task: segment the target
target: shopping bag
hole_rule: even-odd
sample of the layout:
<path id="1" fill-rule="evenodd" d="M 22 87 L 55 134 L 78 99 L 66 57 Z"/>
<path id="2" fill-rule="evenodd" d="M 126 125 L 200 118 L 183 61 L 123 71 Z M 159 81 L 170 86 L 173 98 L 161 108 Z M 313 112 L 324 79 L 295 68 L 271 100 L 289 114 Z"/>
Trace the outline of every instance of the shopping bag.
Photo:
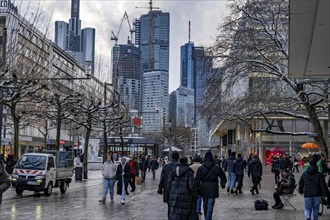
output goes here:
<path id="1" fill-rule="evenodd" d="M 141 185 L 141 177 L 140 176 L 136 176 L 135 179 L 135 184 L 137 185 Z"/>

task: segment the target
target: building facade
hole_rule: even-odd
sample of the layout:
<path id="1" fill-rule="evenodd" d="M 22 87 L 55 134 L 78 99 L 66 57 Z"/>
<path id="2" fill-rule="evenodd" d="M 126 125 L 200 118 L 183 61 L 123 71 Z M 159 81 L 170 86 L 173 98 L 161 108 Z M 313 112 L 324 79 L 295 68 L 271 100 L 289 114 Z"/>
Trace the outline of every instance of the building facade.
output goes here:
<path id="1" fill-rule="evenodd" d="M 80 0 L 71 0 L 71 17 L 68 23 L 64 21 L 55 21 L 55 35 L 54 39 L 56 44 L 62 49 L 69 53 L 73 57 L 75 58 L 82 67 L 86 69 L 87 73 L 94 74 L 95 66 L 95 28 L 87 28 L 81 29 L 81 21 L 79 17 L 80 5 Z"/>
<path id="2" fill-rule="evenodd" d="M 158 70 L 162 70 L 169 71 L 169 47 L 170 39 L 169 41 L 170 31 L 170 14 L 160 11 L 150 11 L 149 13 L 141 16 L 136 22 L 135 43 L 141 49 L 142 65 L 143 71 Z M 152 25 L 148 25 L 150 20 L 152 21 Z"/>
<path id="3" fill-rule="evenodd" d="M 169 91 L 168 89 L 169 75 L 167 71 L 156 70 L 152 71 L 143 73 L 143 84 L 142 107 L 142 131 L 161 131 L 164 125 L 164 121 L 168 120 L 167 112 L 168 114 L 168 95 Z"/>

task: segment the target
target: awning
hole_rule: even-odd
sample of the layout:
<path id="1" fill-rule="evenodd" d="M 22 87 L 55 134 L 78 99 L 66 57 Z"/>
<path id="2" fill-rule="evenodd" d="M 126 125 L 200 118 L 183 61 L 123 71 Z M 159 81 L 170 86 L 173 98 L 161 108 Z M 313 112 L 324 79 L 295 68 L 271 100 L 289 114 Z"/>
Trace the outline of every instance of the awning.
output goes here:
<path id="1" fill-rule="evenodd" d="M 330 0 L 290 0 L 290 13 L 289 36 L 289 76 L 293 78 L 308 78 L 312 77 L 317 78 L 330 77 L 330 6 Z"/>
<path id="2" fill-rule="evenodd" d="M 232 130 L 236 128 L 237 124 L 235 121 L 223 120 L 221 120 L 217 126 L 211 133 L 210 137 L 215 136 L 217 136 L 222 137 L 228 133 L 228 130 Z"/>

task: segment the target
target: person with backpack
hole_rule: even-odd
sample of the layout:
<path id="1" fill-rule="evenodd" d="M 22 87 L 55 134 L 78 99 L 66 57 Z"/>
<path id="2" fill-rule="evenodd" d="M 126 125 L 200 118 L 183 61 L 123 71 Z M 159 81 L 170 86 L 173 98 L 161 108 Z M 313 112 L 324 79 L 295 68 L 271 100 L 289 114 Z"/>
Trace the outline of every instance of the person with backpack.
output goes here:
<path id="1" fill-rule="evenodd" d="M 294 175 L 292 174 L 287 170 L 283 170 L 282 177 L 282 178 L 277 184 L 277 189 L 276 187 L 274 194 L 273 192 L 273 197 L 275 201 L 275 204 L 271 207 L 274 209 L 280 209 L 284 206 L 281 200 L 280 195 L 285 194 L 291 194 L 293 193 L 296 186 Z"/>
<path id="2" fill-rule="evenodd" d="M 271 173 L 272 172 L 273 172 L 275 176 L 275 184 L 277 184 L 280 179 L 280 162 L 278 157 L 274 157 L 272 163 Z"/>
<path id="3" fill-rule="evenodd" d="M 311 158 L 309 164 L 310 164 L 306 171 L 301 175 L 299 182 L 299 193 L 304 196 L 304 210 L 305 216 L 307 220 L 311 220 L 311 216 L 313 215 L 313 219 L 316 220 L 318 219 L 318 214 L 321 198 L 323 195 L 325 196 L 329 194 L 329 191 L 326 185 L 324 178 L 322 178 L 322 174 L 318 171 L 317 165 L 318 157 L 315 153 Z"/>
<path id="4" fill-rule="evenodd" d="M 198 188 L 199 193 L 203 200 L 203 204 L 204 216 L 205 220 L 211 220 L 212 218 L 214 205 L 215 203 L 215 199 L 219 197 L 219 177 L 221 181 L 221 186 L 223 190 L 227 181 L 226 176 L 222 168 L 215 164 L 212 153 L 210 151 L 205 154 L 205 159 L 201 166 L 198 168 L 196 176 L 195 183 Z"/>

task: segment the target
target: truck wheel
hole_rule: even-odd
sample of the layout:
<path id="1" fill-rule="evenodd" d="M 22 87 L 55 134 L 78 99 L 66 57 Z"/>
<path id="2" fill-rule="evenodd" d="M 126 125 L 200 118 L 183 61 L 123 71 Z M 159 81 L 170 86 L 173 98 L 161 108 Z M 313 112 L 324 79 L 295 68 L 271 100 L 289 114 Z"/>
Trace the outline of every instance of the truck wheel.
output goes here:
<path id="1" fill-rule="evenodd" d="M 24 190 L 16 189 L 16 194 L 20 196 L 22 195 L 23 191 Z"/>
<path id="2" fill-rule="evenodd" d="M 45 194 L 45 196 L 50 196 L 52 192 L 53 187 L 51 182 L 50 181 L 47 187 L 44 192 Z"/>
<path id="3" fill-rule="evenodd" d="M 65 193 L 67 191 L 68 185 L 64 179 L 63 181 L 61 181 L 60 191 L 61 193 Z"/>

